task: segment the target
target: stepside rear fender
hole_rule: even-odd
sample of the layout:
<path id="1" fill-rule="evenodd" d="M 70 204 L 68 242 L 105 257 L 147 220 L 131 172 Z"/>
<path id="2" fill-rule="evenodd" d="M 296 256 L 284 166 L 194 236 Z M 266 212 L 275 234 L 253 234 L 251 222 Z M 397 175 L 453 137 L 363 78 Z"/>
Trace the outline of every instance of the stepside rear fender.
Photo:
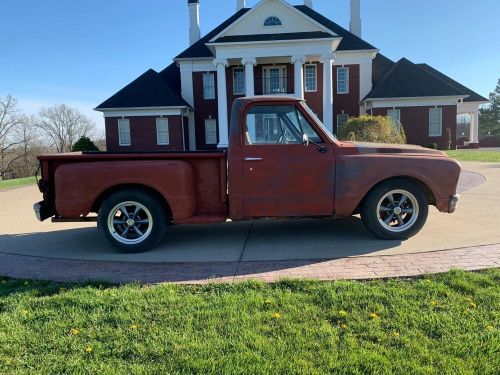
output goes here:
<path id="1" fill-rule="evenodd" d="M 126 162 L 120 161 L 87 162 L 62 165 L 57 168 L 55 174 L 55 204 L 58 215 L 67 218 L 77 218 L 88 215 L 96 201 L 107 191 L 123 185 L 142 185 L 154 190 L 163 196 L 170 206 L 174 220 L 185 219 L 193 216 L 196 208 L 195 181 L 193 170 L 188 162 L 176 160 L 149 160 L 137 161 L 127 160 Z"/>

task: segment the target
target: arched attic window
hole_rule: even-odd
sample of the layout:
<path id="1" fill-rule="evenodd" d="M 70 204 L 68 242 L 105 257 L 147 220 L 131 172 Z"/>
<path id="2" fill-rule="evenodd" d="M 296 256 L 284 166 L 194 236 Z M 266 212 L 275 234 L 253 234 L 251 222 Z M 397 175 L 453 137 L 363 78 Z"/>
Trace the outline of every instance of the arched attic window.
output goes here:
<path id="1" fill-rule="evenodd" d="M 271 16 L 266 19 L 264 23 L 264 26 L 281 26 L 282 24 L 281 20 L 278 18 L 274 16 Z"/>

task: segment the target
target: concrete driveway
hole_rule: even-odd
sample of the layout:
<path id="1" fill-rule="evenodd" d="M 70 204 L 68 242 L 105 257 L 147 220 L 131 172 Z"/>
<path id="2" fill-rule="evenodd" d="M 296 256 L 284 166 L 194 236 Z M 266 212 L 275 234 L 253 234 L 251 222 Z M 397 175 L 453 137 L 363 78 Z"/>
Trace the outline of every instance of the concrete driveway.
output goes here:
<path id="1" fill-rule="evenodd" d="M 35 187 L 29 187 L 0 192 L 0 200 L 3 213 L 0 217 L 0 253 L 65 259 L 142 262 L 212 262 L 271 261 L 313 259 L 331 259 L 356 256 L 372 256 L 406 254 L 500 243 L 500 163 L 463 163 L 464 169 L 475 173 L 464 173 L 460 182 L 461 200 L 457 211 L 454 215 L 442 214 L 432 207 L 426 226 L 418 235 L 405 242 L 377 240 L 365 230 L 358 216 L 337 221 L 314 219 L 271 221 L 231 222 L 215 225 L 175 226 L 169 229 L 166 237 L 157 249 L 144 254 L 119 255 L 103 243 L 94 224 L 37 222 L 31 208 L 33 203 L 40 200 L 40 195 Z"/>

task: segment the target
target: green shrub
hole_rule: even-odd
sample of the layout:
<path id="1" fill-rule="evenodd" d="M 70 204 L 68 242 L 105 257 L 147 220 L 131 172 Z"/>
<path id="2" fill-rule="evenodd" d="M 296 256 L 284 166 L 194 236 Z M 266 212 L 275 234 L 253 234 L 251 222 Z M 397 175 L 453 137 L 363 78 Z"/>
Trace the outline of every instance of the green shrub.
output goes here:
<path id="1" fill-rule="evenodd" d="M 338 129 L 337 136 L 339 140 L 368 142 L 387 143 L 406 144 L 406 136 L 403 127 L 397 122 L 389 118 L 381 116 L 375 116 L 363 115 L 359 117 L 351 117 L 346 123 Z"/>
<path id="2" fill-rule="evenodd" d="M 431 144 L 427 147 L 431 149 L 437 150 L 437 147 L 438 149 L 437 142 L 436 144 L 435 142 Z"/>
<path id="3" fill-rule="evenodd" d="M 82 136 L 72 147 L 71 151 L 73 152 L 84 151 L 99 151 L 99 148 L 95 145 L 93 141 L 91 141 L 88 137 Z"/>

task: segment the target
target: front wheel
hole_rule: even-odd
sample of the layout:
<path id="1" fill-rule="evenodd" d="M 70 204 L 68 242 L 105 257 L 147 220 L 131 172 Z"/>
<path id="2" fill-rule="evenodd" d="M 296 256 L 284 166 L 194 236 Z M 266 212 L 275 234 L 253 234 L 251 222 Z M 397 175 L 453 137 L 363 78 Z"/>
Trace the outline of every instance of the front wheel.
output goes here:
<path id="1" fill-rule="evenodd" d="M 100 208 L 98 215 L 98 230 L 103 237 L 117 252 L 124 253 L 138 253 L 147 251 L 157 245 L 160 240 L 164 237 L 167 225 L 167 216 L 162 204 L 152 195 L 137 189 L 127 189 L 115 193 L 105 199 Z"/>
<path id="2" fill-rule="evenodd" d="M 382 239 L 395 240 L 402 240 L 410 238 L 419 232 L 427 220 L 428 212 L 428 202 L 424 193 L 420 187 L 410 181 L 399 179 L 394 179 L 380 184 L 371 191 L 366 198 L 361 208 L 361 214 L 363 222 L 368 229 L 376 236 Z"/>

